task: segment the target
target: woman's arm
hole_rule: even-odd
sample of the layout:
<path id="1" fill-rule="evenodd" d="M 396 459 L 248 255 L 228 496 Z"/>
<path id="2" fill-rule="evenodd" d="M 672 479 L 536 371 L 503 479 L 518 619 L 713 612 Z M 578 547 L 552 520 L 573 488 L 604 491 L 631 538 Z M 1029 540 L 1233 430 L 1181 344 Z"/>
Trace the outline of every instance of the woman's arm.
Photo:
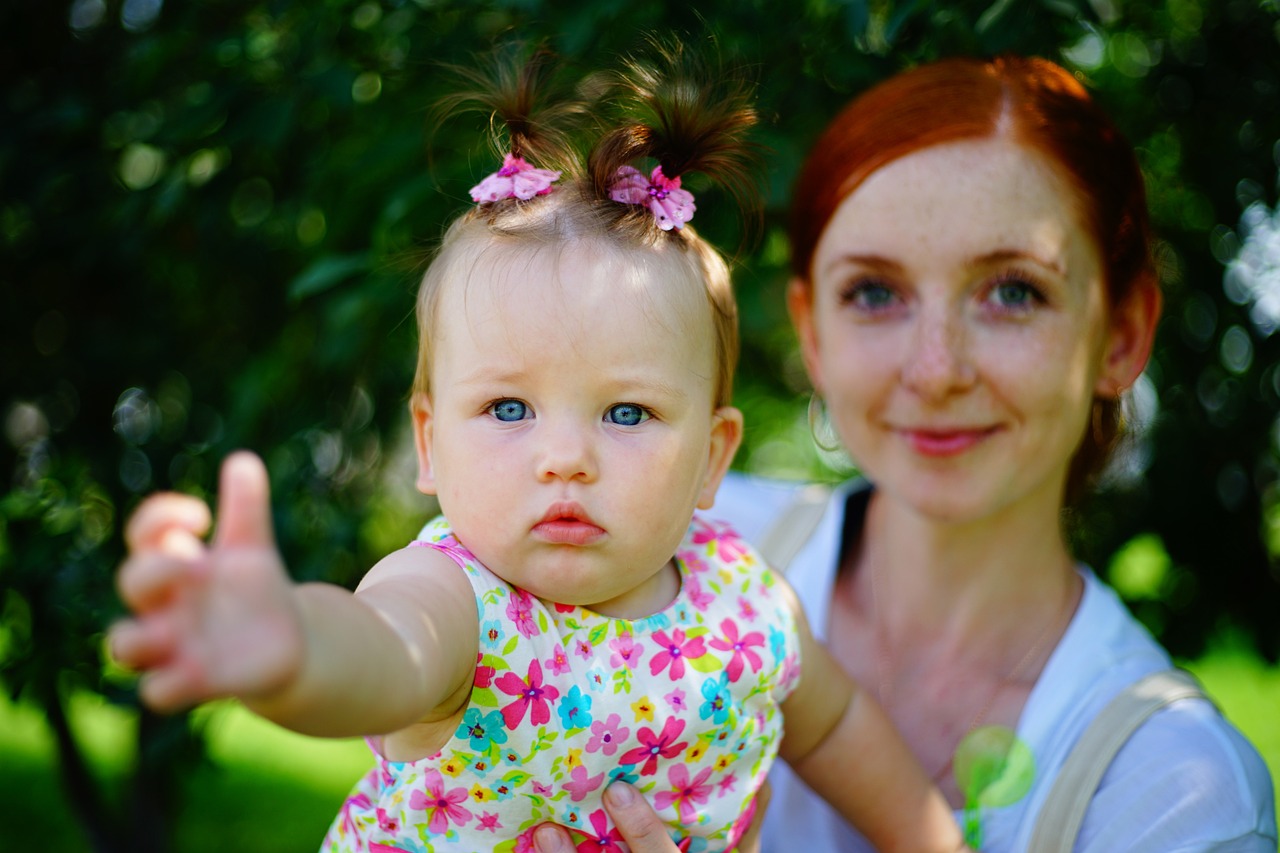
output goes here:
<path id="1" fill-rule="evenodd" d="M 170 711 L 221 696 L 234 696 L 265 717 L 300 732 L 324 736 L 345 736 L 392 731 L 436 714 L 464 693 L 473 672 L 478 641 L 474 597 L 464 573 L 445 556 L 426 548 L 405 549 L 388 557 L 371 570 L 356 595 L 328 584 L 295 585 L 289 578 L 273 541 L 266 470 L 252 454 L 234 454 L 224 463 L 220 487 L 218 533 L 208 546 L 202 538 L 210 523 L 207 506 L 191 497 L 161 494 L 145 500 L 131 519 L 126 532 L 130 553 L 117 578 L 121 596 L 136 615 L 111 629 L 111 649 L 118 661 L 144 672 L 139 693 L 156 710 Z"/>
<path id="2" fill-rule="evenodd" d="M 801 642 L 801 682 L 783 704 L 786 734 L 779 753 L 802 779 L 855 826 L 880 851 L 955 851 L 964 849 L 963 837 L 943 794 L 934 786 L 875 699 L 853 682 L 843 669 L 812 636 L 794 595 L 784 583 L 778 586 L 790 597 Z"/>

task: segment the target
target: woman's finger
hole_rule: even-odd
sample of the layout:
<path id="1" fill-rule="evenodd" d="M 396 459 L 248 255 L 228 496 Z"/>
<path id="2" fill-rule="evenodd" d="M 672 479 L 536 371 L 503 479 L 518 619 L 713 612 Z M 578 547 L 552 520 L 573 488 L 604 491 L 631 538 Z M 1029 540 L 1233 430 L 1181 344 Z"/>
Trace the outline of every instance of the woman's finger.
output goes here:
<path id="1" fill-rule="evenodd" d="M 603 797 L 605 808 L 633 853 L 677 853 L 678 849 L 668 834 L 666 826 L 650 805 L 635 788 L 625 782 L 615 781 L 605 791 Z"/>
<path id="2" fill-rule="evenodd" d="M 760 836 L 764 817 L 772 793 L 767 780 L 756 794 L 753 801 L 754 812 L 751 822 L 734 849 L 740 853 L 759 853 L 761 841 Z"/>

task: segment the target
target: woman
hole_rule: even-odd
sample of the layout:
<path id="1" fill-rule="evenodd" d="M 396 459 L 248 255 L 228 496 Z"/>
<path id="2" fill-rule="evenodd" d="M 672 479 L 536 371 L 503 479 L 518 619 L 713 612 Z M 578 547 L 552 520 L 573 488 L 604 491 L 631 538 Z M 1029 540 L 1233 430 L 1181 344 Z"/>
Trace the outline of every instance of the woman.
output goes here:
<path id="1" fill-rule="evenodd" d="M 1119 431 L 1119 395 L 1137 379 L 1150 353 L 1161 300 L 1152 266 L 1142 178 L 1131 149 L 1071 75 L 1048 61 L 1007 57 L 988 62 L 953 58 L 907 71 L 864 93 L 830 124 L 803 166 L 793 201 L 791 311 L 808 371 L 837 435 L 867 477 L 834 491 L 788 572 L 817 634 L 854 677 L 874 690 L 916 754 L 959 811 L 965 804 L 952 773 L 956 746 L 974 728 L 996 725 L 1015 730 L 1036 761 L 1029 791 L 1013 804 L 980 812 L 983 850 L 1025 851 L 1054 780 L 1081 734 L 1111 699 L 1145 675 L 1171 666 L 1167 656 L 1091 571 L 1071 558 L 1062 529 L 1063 513 L 1104 465 Z M 1113 760 L 1089 803 L 1074 851 L 1277 850 L 1272 782 L 1257 752 L 1203 699 L 1173 703 L 1142 724 Z M 819 800 L 780 767 L 763 833 L 763 850 L 849 851 L 869 848 Z M 738 478 L 722 486 L 715 511 L 757 542 L 792 501 L 796 488 Z M 645 811 L 633 805 L 623 830 L 642 825 Z"/>
<path id="2" fill-rule="evenodd" d="M 1070 73 L 1046 61 L 1008 57 L 991 61 L 950 59 L 903 73 L 860 96 L 826 129 L 802 170 L 793 203 L 790 309 L 810 377 L 842 442 L 867 478 L 835 491 L 813 536 L 793 560 L 790 574 L 817 632 L 852 675 L 875 690 L 909 744 L 958 810 L 965 803 L 952 774 L 955 750 L 968 731 L 993 724 L 1014 729 L 1036 759 L 1033 787 L 1017 803 L 981 813 L 984 850 L 1026 850 L 1039 812 L 1070 748 L 1106 702 L 1142 676 L 1169 667 L 1169 658 L 1088 569 L 1074 562 L 1063 535 L 1062 514 L 1104 464 L 1118 434 L 1119 395 L 1139 377 L 1150 352 L 1161 302 L 1150 256 L 1144 188 L 1132 151 Z M 1089 804 L 1075 851 L 1276 850 L 1274 804 L 1268 771 L 1250 745 L 1203 700 L 1184 700 L 1152 716 L 1121 749 Z M 763 848 L 856 851 L 864 844 L 786 773 L 777 773 Z M 788 497 L 776 487 L 740 480 L 722 487 L 716 510 L 757 540 Z"/>

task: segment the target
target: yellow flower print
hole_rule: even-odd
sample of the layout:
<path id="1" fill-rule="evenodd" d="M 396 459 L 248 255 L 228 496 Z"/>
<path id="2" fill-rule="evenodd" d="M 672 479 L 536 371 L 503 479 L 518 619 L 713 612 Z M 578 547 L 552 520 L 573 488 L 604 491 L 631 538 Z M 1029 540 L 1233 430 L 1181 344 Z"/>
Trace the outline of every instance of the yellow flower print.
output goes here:
<path id="1" fill-rule="evenodd" d="M 467 767 L 467 762 L 459 757 L 455 756 L 441 762 L 440 770 L 444 773 L 457 778 Z"/>
<path id="2" fill-rule="evenodd" d="M 707 745 L 700 740 L 687 750 L 686 755 L 686 760 L 691 763 L 699 760 L 706 753 Z"/>
<path id="3" fill-rule="evenodd" d="M 738 757 L 736 754 L 729 753 L 727 754 L 721 754 L 714 765 L 714 770 L 717 772 L 722 772 L 728 768 Z"/>
<path id="4" fill-rule="evenodd" d="M 571 770 L 583 764 L 582 757 L 582 749 L 574 748 L 568 750 L 567 756 L 565 762 L 566 769 Z"/>
<path id="5" fill-rule="evenodd" d="M 631 704 L 635 717 L 636 722 L 643 720 L 654 721 L 654 706 L 647 695 L 636 702 Z"/>
<path id="6" fill-rule="evenodd" d="M 497 796 L 492 790 L 484 787 L 477 783 L 469 790 L 470 797 L 477 803 L 488 803 L 496 800 Z"/>

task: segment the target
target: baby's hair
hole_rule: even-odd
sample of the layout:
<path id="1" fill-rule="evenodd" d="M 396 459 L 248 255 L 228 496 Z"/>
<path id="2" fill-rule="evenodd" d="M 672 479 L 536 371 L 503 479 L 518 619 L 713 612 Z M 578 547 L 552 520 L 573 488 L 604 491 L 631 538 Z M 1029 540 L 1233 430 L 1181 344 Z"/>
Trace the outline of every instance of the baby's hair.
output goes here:
<path id="1" fill-rule="evenodd" d="M 552 54 L 541 49 L 523 55 L 507 47 L 461 76 L 469 88 L 441 101 L 446 110 L 482 109 L 489 113 L 491 131 L 506 142 L 505 151 L 537 168 L 552 166 L 566 175 L 545 191 L 528 198 L 510 197 L 479 203 L 458 217 L 447 229 L 438 252 L 423 277 L 417 301 L 419 356 L 413 390 L 415 400 L 430 393 L 429 370 L 436 304 L 444 281 L 461 276 L 491 248 L 502 247 L 539 251 L 586 243 L 610 254 L 644 253 L 646 260 L 669 263 L 692 281 L 702 281 L 716 334 L 715 406 L 729 404 L 732 394 L 732 377 L 738 354 L 737 313 L 727 263 L 690 225 L 660 224 L 647 205 L 621 203 L 611 198 L 611 185 L 620 168 L 655 161 L 669 181 L 697 171 L 723 187 L 742 213 L 751 214 L 759 208 L 758 152 L 745 136 L 756 120 L 749 86 L 738 76 L 727 76 L 675 41 L 651 40 L 647 55 L 628 57 L 618 74 L 588 77 L 572 95 L 552 101 L 539 87 L 551 80 Z M 599 124 L 588 128 L 582 118 L 593 115 Z M 582 138 L 595 135 L 594 144 L 581 145 Z"/>

